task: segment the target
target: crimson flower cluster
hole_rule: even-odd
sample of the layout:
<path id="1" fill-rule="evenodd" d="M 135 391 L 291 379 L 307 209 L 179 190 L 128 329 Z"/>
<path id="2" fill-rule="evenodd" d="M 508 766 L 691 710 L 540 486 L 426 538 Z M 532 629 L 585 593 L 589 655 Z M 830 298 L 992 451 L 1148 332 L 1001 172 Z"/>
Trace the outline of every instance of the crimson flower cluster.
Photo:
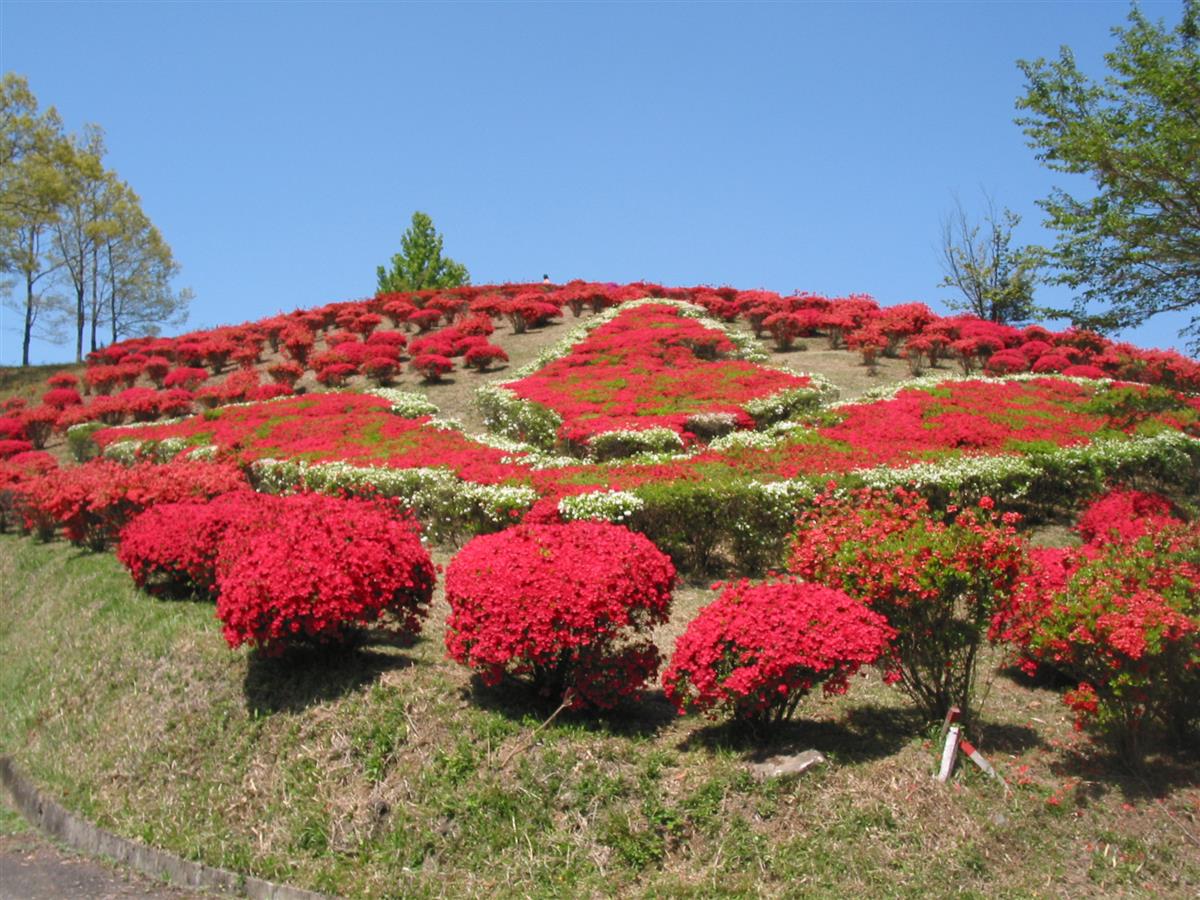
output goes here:
<path id="1" fill-rule="evenodd" d="M 1021 667 L 1032 673 L 1040 665 L 1050 666 L 1079 684 L 1063 698 L 1076 715 L 1077 728 L 1091 727 L 1115 740 L 1120 751 L 1133 758 L 1140 754 L 1147 725 L 1156 722 L 1183 739 L 1200 721 L 1200 524 L 1176 518 L 1164 497 L 1119 489 L 1099 498 L 1080 516 L 1079 529 L 1087 543 L 1077 549 L 1046 549 L 1032 556 L 1033 567 L 1008 604 L 999 610 L 992 624 L 993 635 L 1015 647 Z"/>
<path id="2" fill-rule="evenodd" d="M 676 572 L 669 559 L 644 536 L 608 523 L 577 522 L 561 525 L 523 525 L 471 539 L 453 559 L 446 573 L 446 596 L 451 608 L 445 642 L 450 657 L 478 672 L 485 684 L 496 685 L 506 674 L 529 679 L 542 695 L 573 707 L 612 707 L 620 697 L 636 694 L 658 670 L 660 655 L 648 636 L 649 629 L 667 619 Z"/>
<path id="3" fill-rule="evenodd" d="M 205 499 L 249 486 L 241 470 L 232 465 L 182 459 L 166 464 L 143 462 L 129 467 L 105 460 L 96 460 L 80 466 L 58 470 L 20 483 L 14 489 L 13 503 L 26 528 L 47 539 L 60 527 L 71 542 L 99 550 L 115 543 L 122 527 L 140 512 L 156 504 Z"/>
<path id="4" fill-rule="evenodd" d="M 841 591 L 818 584 L 782 582 L 752 586 L 745 581 L 729 586 L 693 620 L 678 641 L 669 667 L 663 675 L 664 692 L 680 711 L 721 711 L 733 718 L 757 725 L 771 724 L 790 717 L 803 697 L 818 683 L 830 695 L 846 691 L 849 677 L 865 664 L 874 663 L 886 650 L 895 633 L 883 617 Z"/>
<path id="5" fill-rule="evenodd" d="M 247 538 L 270 526 L 285 502 L 279 498 L 249 490 L 236 490 L 218 496 L 207 502 L 164 503 L 151 507 L 134 518 L 121 530 L 117 556 L 140 588 L 170 595 L 216 596 L 219 563 L 229 564 L 241 551 Z M 231 528 L 237 533 L 237 538 L 226 541 Z"/>
<path id="6" fill-rule="evenodd" d="M 977 508 L 937 513 L 917 494 L 902 490 L 891 492 L 861 490 L 847 500 L 826 492 L 801 514 L 791 556 L 791 570 L 803 578 L 841 589 L 885 616 L 897 635 L 887 659 L 890 674 L 931 719 L 941 718 L 952 705 L 969 710 L 978 653 L 996 609 L 1008 601 L 1025 567 L 1024 545 L 1015 533 L 1016 514 L 996 515 L 991 498 L 984 497 Z"/>
<path id="7" fill-rule="evenodd" d="M 404 634 L 417 634 L 427 613 L 435 580 L 435 570 L 414 522 L 371 500 L 337 498 L 319 494 L 297 494 L 278 499 L 269 517 L 261 516 L 232 536 L 227 533 L 217 553 L 222 557 L 217 567 L 217 610 L 227 642 L 233 647 L 248 643 L 273 652 L 295 641 L 339 642 L 359 626 L 376 622 L 386 614 Z"/>

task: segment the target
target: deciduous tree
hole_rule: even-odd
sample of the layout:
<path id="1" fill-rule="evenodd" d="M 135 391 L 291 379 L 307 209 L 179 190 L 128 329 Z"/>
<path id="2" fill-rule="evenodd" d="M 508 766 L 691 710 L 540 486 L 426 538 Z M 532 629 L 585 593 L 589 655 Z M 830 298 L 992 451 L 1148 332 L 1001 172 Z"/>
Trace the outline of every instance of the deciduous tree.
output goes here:
<path id="1" fill-rule="evenodd" d="M 1097 329 L 1134 326 L 1161 312 L 1195 310 L 1200 303 L 1200 47 L 1200 5 L 1194 0 L 1184 0 L 1181 22 L 1173 29 L 1147 19 L 1135 5 L 1130 11 L 1128 27 L 1113 29 L 1118 44 L 1106 57 L 1108 72 L 1101 81 L 1082 74 L 1070 49 L 1063 47 L 1057 60 L 1020 61 L 1027 82 L 1025 94 L 1016 104 L 1025 113 L 1016 121 L 1023 127 L 1038 158 L 1055 171 L 1089 176 L 1093 189 L 1085 196 L 1057 188 L 1041 203 L 1058 235 L 1052 257 L 1057 269 L 1056 281 L 1077 290 L 1074 318 Z M 1200 315 L 1184 329 L 1193 350 L 1200 350 Z"/>
<path id="2" fill-rule="evenodd" d="M 945 276 L 940 286 L 955 288 L 962 297 L 947 301 L 948 307 L 965 310 L 983 319 L 995 322 L 1012 322 L 1025 320 L 1034 316 L 1033 295 L 1039 252 L 1033 248 L 1013 246 L 1013 233 L 1021 218 L 1007 208 L 997 210 L 993 199 L 985 195 L 986 209 L 980 221 L 973 221 L 957 198 L 954 210 L 942 221 L 941 260 Z"/>

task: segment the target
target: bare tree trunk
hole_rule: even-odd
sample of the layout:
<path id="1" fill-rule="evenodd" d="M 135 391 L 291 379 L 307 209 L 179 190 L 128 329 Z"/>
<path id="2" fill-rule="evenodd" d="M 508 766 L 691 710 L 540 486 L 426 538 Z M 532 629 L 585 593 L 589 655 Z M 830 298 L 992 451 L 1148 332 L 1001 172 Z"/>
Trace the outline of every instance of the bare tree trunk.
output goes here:
<path id="1" fill-rule="evenodd" d="M 91 297 L 90 350 L 93 352 L 97 350 L 97 332 L 100 308 L 100 303 L 98 295 L 98 247 L 93 243 L 92 252 L 92 272 Z"/>
<path id="2" fill-rule="evenodd" d="M 34 298 L 34 279 L 31 272 L 26 272 L 27 297 L 23 335 L 22 356 L 22 367 L 28 367 L 30 363 L 30 349 L 33 320 Z"/>

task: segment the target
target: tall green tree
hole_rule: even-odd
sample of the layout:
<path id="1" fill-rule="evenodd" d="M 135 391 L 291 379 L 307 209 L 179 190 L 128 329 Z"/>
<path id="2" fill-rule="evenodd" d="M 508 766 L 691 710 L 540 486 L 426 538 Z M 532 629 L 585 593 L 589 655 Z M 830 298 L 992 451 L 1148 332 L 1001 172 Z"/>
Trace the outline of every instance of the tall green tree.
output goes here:
<path id="1" fill-rule="evenodd" d="M 158 334 L 164 326 L 180 326 L 185 321 L 192 292 L 186 288 L 176 291 L 171 285 L 180 269 L 169 246 L 142 209 L 138 195 L 125 183 L 113 178 L 109 192 L 107 227 L 100 233 L 98 260 L 94 268 L 99 278 L 99 292 L 94 295 L 97 305 L 93 318 L 92 346 L 95 350 L 97 327 L 104 326 L 112 343 L 130 336 Z"/>
<path id="2" fill-rule="evenodd" d="M 401 251 L 392 257 L 390 269 L 380 265 L 377 269 L 378 292 L 394 292 L 454 287 L 469 284 L 469 274 L 465 266 L 443 255 L 443 238 L 435 229 L 431 218 L 425 213 L 418 211 L 413 213 L 411 225 L 401 238 Z"/>
<path id="3" fill-rule="evenodd" d="M 29 365 L 31 339 L 36 335 L 58 341 L 62 307 L 52 287 L 64 263 L 50 252 L 63 205 L 70 193 L 69 175 L 73 154 L 53 106 L 42 113 L 24 78 L 6 73 L 0 83 L 0 270 L 15 277 L 20 286 L 20 294 L 5 298 L 5 304 L 22 316 L 22 365 Z"/>
<path id="4" fill-rule="evenodd" d="M 9 295 L 10 286 L 4 286 L 5 304 L 23 313 L 22 365 L 27 365 L 33 335 L 59 341 L 67 327 L 74 334 L 76 359 L 82 358 L 86 346 L 96 350 L 103 330 L 113 339 L 155 333 L 164 325 L 182 324 L 192 293 L 171 287 L 179 269 L 166 242 L 144 213 L 137 194 L 102 163 L 105 152 L 102 130 L 87 125 L 81 137 L 65 135 L 53 107 L 42 113 L 24 78 L 6 73 L 0 87 L 0 270 L 24 286 L 23 299 Z"/>
<path id="5" fill-rule="evenodd" d="M 984 194 L 985 208 L 980 220 L 973 220 L 956 197 L 954 210 L 942 220 L 941 260 L 944 276 L 940 286 L 955 289 L 960 296 L 947 301 L 947 305 L 990 321 L 1008 323 L 1028 320 L 1036 314 L 1032 299 L 1041 252 L 1034 248 L 1014 246 L 1013 233 L 1021 218 L 1008 208 L 998 209 L 991 197 Z"/>
<path id="6" fill-rule="evenodd" d="M 1194 310 L 1200 305 L 1200 47 L 1200 7 L 1195 0 L 1184 0 L 1181 22 L 1174 28 L 1147 19 L 1136 5 L 1130 11 L 1127 26 L 1113 29 L 1116 46 L 1106 57 L 1108 72 L 1101 81 L 1082 74 L 1069 47 L 1063 47 L 1057 60 L 1019 61 L 1027 80 L 1026 93 L 1016 104 L 1025 113 L 1017 119 L 1040 160 L 1056 171 L 1090 177 L 1092 190 L 1081 196 L 1057 187 L 1041 204 L 1048 216 L 1047 224 L 1059 233 L 1050 256 L 1056 268 L 1055 280 L 1077 291 L 1073 318 L 1092 327 L 1111 329 L 1136 325 L 1159 313 Z M 1192 351 L 1200 351 L 1200 316 L 1194 316 L 1184 331 Z"/>

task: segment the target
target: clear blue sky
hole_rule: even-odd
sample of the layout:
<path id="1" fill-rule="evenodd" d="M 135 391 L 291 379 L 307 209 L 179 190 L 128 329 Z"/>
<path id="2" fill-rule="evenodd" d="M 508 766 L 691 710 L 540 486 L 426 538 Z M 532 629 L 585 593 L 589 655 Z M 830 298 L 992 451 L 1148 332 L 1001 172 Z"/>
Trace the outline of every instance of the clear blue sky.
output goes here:
<path id="1" fill-rule="evenodd" d="M 1035 200 L 1064 178 L 1040 167 L 1012 119 L 1023 81 L 1015 60 L 1055 55 L 1063 43 L 1096 75 L 1129 8 L 1125 2 L 658 4 L 626 3 L 66 3 L 0 0 L 0 68 L 25 75 L 42 106 L 55 105 L 71 131 L 93 121 L 108 133 L 108 164 L 133 186 L 184 268 L 179 282 L 197 293 L 188 327 L 211 326 L 373 293 L 375 267 L 390 258 L 415 208 L 430 213 L 450 255 L 467 265 L 475 283 L 541 279 L 633 280 L 872 295 L 885 304 L 922 299 L 939 309 L 938 224 L 958 192 L 967 208 L 978 208 L 981 188 L 1024 216 L 1019 239 L 1049 243 Z M 1126 336 L 1144 345 L 1180 347 L 1177 316 Z M 20 351 L 14 315 L 6 313 L 0 363 L 12 364 Z M 1143 2 L 1147 14 L 1177 23 L 1180 3 Z M 38 360 L 66 359 L 69 349 L 40 345 Z M 1061 290 L 1043 289 L 1040 300 L 1066 302 Z"/>

